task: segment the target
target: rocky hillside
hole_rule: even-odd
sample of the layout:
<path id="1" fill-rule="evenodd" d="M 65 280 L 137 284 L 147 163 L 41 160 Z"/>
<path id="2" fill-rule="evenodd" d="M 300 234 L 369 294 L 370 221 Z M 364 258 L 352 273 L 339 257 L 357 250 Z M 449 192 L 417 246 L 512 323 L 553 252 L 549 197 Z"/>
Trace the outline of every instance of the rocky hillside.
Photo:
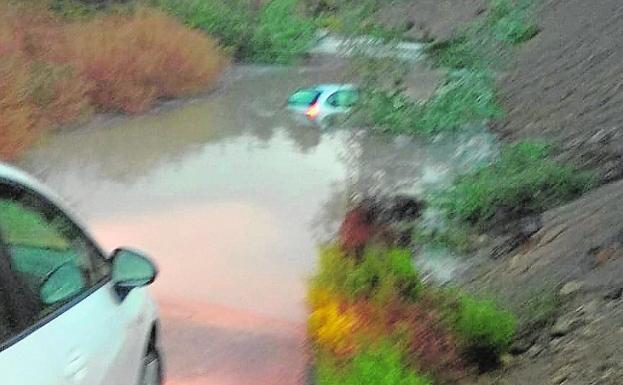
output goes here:
<path id="1" fill-rule="evenodd" d="M 492 248 L 482 251 L 482 261 L 467 274 L 468 287 L 499 295 L 500 299 L 511 306 L 522 319 L 523 328 L 504 369 L 481 378 L 483 384 L 525 385 L 530 384 L 560 385 L 623 384 L 623 299 L 623 119 L 623 51 L 620 47 L 623 36 L 623 3 L 619 0 L 603 0 L 596 2 L 581 0 L 541 0 L 536 15 L 540 34 L 519 47 L 509 68 L 498 80 L 499 93 L 507 115 L 492 127 L 506 141 L 540 138 L 556 144 L 559 159 L 575 163 L 582 168 L 596 170 L 603 185 L 576 201 L 511 225 L 512 230 L 492 241 Z M 447 39 L 465 23 L 486 12 L 485 1 L 446 0 L 442 1 L 415 0 L 384 10 L 388 20 L 412 27 L 410 33 L 415 38 Z"/>
<path id="2" fill-rule="evenodd" d="M 513 139 L 529 137 L 543 137 L 559 143 L 562 149 L 562 156 L 584 167 L 598 169 L 603 181 L 611 181 L 623 177 L 623 92 L 623 51 L 620 46 L 623 35 L 623 3 L 618 0 L 602 0 L 595 2 L 580 0 L 545 0 L 538 13 L 538 22 L 541 32 L 537 37 L 523 45 L 510 72 L 500 83 L 504 104 L 508 114 L 507 119 L 495 128 L 504 136 Z"/>
<path id="3" fill-rule="evenodd" d="M 528 236 L 525 243 L 493 260 L 489 252 L 483 263 L 471 272 L 471 285 L 498 294 L 522 319 L 524 327 L 512 351 L 515 356 L 503 372 L 493 374 L 486 383 L 514 385 L 537 384 L 585 385 L 590 384 L 619 385 L 623 376 L 623 364 L 620 359 L 623 354 L 623 229 L 621 218 L 623 203 L 623 180 L 599 188 L 573 203 L 545 212 L 539 222 L 539 230 Z"/>
<path id="4" fill-rule="evenodd" d="M 530 138 L 542 138 L 559 145 L 561 159 L 572 162 L 583 168 L 597 169 L 603 183 L 623 178 L 623 116 L 620 112 L 623 105 L 623 51 L 620 47 L 623 36 L 623 4 L 618 0 L 602 0 L 598 2 L 589 2 L 582 0 L 539 0 L 536 21 L 541 33 L 520 47 L 507 73 L 502 75 L 499 81 L 500 95 L 508 117 L 496 123 L 494 129 L 508 141 Z M 382 10 L 380 17 L 386 24 L 409 28 L 407 35 L 415 39 L 442 41 L 450 38 L 467 23 L 486 13 L 487 0 L 414 0 L 393 3 Z"/>

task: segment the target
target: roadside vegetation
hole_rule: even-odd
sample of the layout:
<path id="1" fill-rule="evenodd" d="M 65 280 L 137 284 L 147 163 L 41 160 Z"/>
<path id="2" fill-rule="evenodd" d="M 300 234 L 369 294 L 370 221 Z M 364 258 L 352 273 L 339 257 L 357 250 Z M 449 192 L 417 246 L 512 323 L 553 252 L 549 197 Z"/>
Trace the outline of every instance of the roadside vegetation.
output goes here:
<path id="1" fill-rule="evenodd" d="M 341 35 L 348 36 L 366 35 L 386 39 L 399 38 L 404 31 L 399 28 L 390 28 L 377 22 L 377 14 L 382 8 L 390 3 L 398 3 L 408 1 L 406 0 L 302 0 L 308 14 L 312 16 L 320 28 L 324 28 Z"/>
<path id="2" fill-rule="evenodd" d="M 347 253 L 338 245 L 328 245 L 321 250 L 318 271 L 311 282 L 308 299 L 311 310 L 308 327 L 316 356 L 316 381 L 317 385 L 350 384 L 406 384 L 410 385 L 453 384 L 477 370 L 485 370 L 496 366 L 501 355 L 508 350 L 516 332 L 517 323 L 514 316 L 491 301 L 477 299 L 465 294 L 424 284 L 412 264 L 410 250 L 374 244 L 369 244 L 362 255 Z"/>
<path id="3" fill-rule="evenodd" d="M 64 17 L 51 11 L 47 2 L 30 2 L 20 3 L 4 1 L 0 4 L 0 109 L 0 156 L 5 159 L 13 159 L 45 133 L 55 127 L 80 121 L 94 111 L 106 111 L 136 113 L 145 111 L 161 98 L 171 98 L 200 91 L 213 86 L 227 61 L 214 40 L 199 32 L 190 30 L 160 11 L 139 7 L 123 12 L 101 12 L 84 17 Z"/>
<path id="4" fill-rule="evenodd" d="M 365 85 L 368 95 L 361 110 L 369 111 L 368 117 L 370 122 L 384 131 L 408 134 L 431 135 L 446 131 L 454 131 L 467 125 L 483 123 L 504 117 L 503 110 L 498 100 L 495 85 L 495 72 L 503 69 L 515 46 L 535 36 L 539 32 L 533 21 L 534 0 L 489 0 L 486 16 L 467 26 L 451 40 L 431 43 L 426 52 L 434 65 L 448 70 L 447 79 L 430 100 L 423 102 L 415 102 L 406 97 L 398 81 L 397 86 L 388 90 L 373 77 L 366 80 Z"/>
<path id="5" fill-rule="evenodd" d="M 271 63 L 291 63 L 302 55 L 313 41 L 315 30 L 315 23 L 303 14 L 299 0 L 273 0 L 269 1 L 243 0 L 222 1 L 214 0 L 153 0 L 153 3 L 180 19 L 191 28 L 197 28 L 217 38 L 222 46 L 238 60 L 250 62 Z"/>
<path id="6" fill-rule="evenodd" d="M 502 212 L 506 218 L 519 218 L 527 215 L 536 214 L 574 199 L 591 188 L 595 180 L 593 173 L 579 171 L 572 166 L 562 165 L 550 159 L 551 151 L 549 146 L 543 143 L 525 141 L 505 146 L 501 152 L 500 158 L 492 164 L 460 177 L 455 181 L 453 187 L 441 194 L 439 201 L 440 206 L 447 210 L 449 216 L 463 222 L 485 228 L 494 216 Z"/>
<path id="7" fill-rule="evenodd" d="M 492 301 L 479 299 L 458 290 L 443 289 L 422 281 L 413 267 L 410 250 L 370 242 L 363 248 L 348 249 L 347 242 L 325 247 L 320 252 L 318 272 L 309 284 L 309 334 L 316 353 L 316 380 L 318 384 L 453 384 L 473 374 L 494 368 L 510 348 L 519 330 L 522 335 L 549 324 L 560 306 L 556 295 L 529 296 L 525 313 L 518 318 Z M 505 116 L 497 95 L 495 74 L 508 64 L 516 46 L 532 38 L 539 32 L 533 20 L 534 0 L 491 0 L 485 16 L 468 26 L 451 40 L 430 44 L 427 53 L 433 65 L 447 69 L 447 78 L 431 99 L 420 103 L 409 100 L 402 87 L 401 77 L 405 72 L 404 64 L 387 59 L 365 59 L 355 64 L 364 78 L 364 103 L 361 108 L 370 123 L 385 132 L 430 137 L 443 132 L 453 132 L 475 124 L 485 124 Z M 540 141 L 524 141 L 503 145 L 498 158 L 491 163 L 459 177 L 446 190 L 435 193 L 426 205 L 441 216 L 442 225 L 431 229 L 423 222 L 411 223 L 411 243 L 469 253 L 482 246 L 481 233 L 491 230 L 492 226 L 542 212 L 576 198 L 594 186 L 596 176 L 555 160 L 555 149 Z M 353 239 L 360 240 L 372 233 L 368 230 L 352 235 Z M 327 20 L 339 26 L 339 21 Z"/>

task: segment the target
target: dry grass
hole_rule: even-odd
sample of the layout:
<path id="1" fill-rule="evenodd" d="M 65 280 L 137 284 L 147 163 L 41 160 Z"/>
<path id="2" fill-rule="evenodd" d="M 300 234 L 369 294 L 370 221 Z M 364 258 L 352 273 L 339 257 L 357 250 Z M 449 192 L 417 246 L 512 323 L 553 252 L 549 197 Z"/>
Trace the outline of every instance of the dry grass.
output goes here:
<path id="1" fill-rule="evenodd" d="M 86 22 L 73 24 L 68 29 L 68 49 L 67 56 L 83 77 L 93 82 L 94 86 L 89 95 L 94 105 L 103 110 L 116 110 L 131 113 L 141 112 L 150 107 L 156 99 L 175 97 L 204 89 L 213 85 L 226 62 L 217 48 L 215 41 L 196 31 L 188 30 L 171 18 L 157 11 L 142 9 L 131 15 L 109 15 Z"/>
<path id="2" fill-rule="evenodd" d="M 218 49 L 214 40 L 196 31 L 191 31 L 164 14 L 153 10 L 141 9 L 132 14 L 103 15 L 89 20 L 66 22 L 43 9 L 0 2 L 0 112 L 0 159 L 13 159 L 51 128 L 76 121 L 93 110 L 132 113 L 142 112 L 152 106 L 157 99 L 176 97 L 208 88 L 214 84 L 227 61 Z"/>

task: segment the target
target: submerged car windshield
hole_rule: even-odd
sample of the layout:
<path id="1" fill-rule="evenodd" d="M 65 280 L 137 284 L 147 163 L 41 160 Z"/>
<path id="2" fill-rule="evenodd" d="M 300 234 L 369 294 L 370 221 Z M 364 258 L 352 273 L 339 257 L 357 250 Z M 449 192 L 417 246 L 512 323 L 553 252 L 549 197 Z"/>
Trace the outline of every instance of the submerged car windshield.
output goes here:
<path id="1" fill-rule="evenodd" d="M 294 106 L 307 106 L 311 105 L 316 102 L 321 93 L 315 89 L 303 89 L 297 91 L 291 96 L 290 96 L 288 100 L 288 104 Z"/>

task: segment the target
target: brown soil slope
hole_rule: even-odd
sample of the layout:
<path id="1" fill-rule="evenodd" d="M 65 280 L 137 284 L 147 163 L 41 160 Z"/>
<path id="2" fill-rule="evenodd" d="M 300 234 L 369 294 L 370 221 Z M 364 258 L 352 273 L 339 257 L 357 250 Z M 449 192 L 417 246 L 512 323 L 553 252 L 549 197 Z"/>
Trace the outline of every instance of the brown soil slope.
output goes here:
<path id="1" fill-rule="evenodd" d="M 500 79 L 499 86 L 503 103 L 508 114 L 505 120 L 496 124 L 494 128 L 504 139 L 541 138 L 559 144 L 561 160 L 568 160 L 582 167 L 596 169 L 604 183 L 623 177 L 623 41 L 623 3 L 619 0 L 536 0 L 541 3 L 536 16 L 541 33 L 520 47 L 508 73 Z M 450 38 L 454 32 L 486 11 L 486 0 L 414 0 L 388 4 L 378 16 L 387 24 L 397 26 L 411 26 L 408 35 L 417 39 L 434 39 L 438 41 Z"/>
<path id="2" fill-rule="evenodd" d="M 539 300 L 557 292 L 561 302 L 558 314 L 543 328 L 525 328 L 515 346 L 515 357 L 505 369 L 482 379 L 482 384 L 526 385 L 530 384 L 559 385 L 586 385 L 590 384 L 619 385 L 623 382 L 623 363 L 620 359 L 623 354 L 623 225 L 621 218 L 623 203 L 623 180 L 596 189 L 575 202 L 546 212 L 542 217 L 543 227 L 537 232 L 519 249 L 497 260 L 483 263 L 471 284 L 498 294 L 503 301 L 513 308 L 520 318 L 531 318 Z"/>
<path id="3" fill-rule="evenodd" d="M 508 139 L 540 137 L 552 140 L 562 147 L 561 157 L 570 160 L 583 167 L 598 169 L 603 182 L 623 177 L 623 30 L 623 2 L 616 0 L 587 1 L 583 0 L 550 0 L 544 1 L 538 13 L 538 24 L 542 31 L 538 36 L 521 47 L 511 71 L 500 83 L 503 102 L 508 113 L 507 119 L 495 128 Z"/>
<path id="4" fill-rule="evenodd" d="M 392 26 L 410 26 L 407 36 L 419 40 L 426 40 L 430 39 L 441 40 L 449 39 L 453 33 L 472 20 L 486 11 L 486 0 L 415 0 L 411 1 L 394 2 L 382 9 L 379 15 L 379 20 L 382 24 Z"/>

